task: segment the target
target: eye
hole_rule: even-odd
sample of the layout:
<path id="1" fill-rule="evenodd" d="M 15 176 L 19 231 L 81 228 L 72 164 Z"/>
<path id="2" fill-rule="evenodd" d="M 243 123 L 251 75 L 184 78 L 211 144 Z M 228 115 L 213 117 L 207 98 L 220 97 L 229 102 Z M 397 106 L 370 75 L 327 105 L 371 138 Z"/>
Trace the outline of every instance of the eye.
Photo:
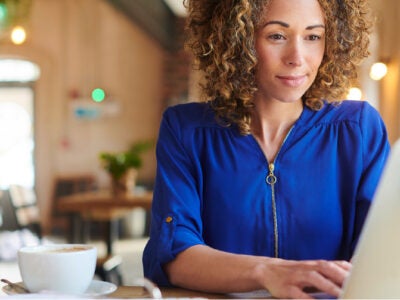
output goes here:
<path id="1" fill-rule="evenodd" d="M 276 34 L 272 34 L 268 36 L 269 39 L 274 40 L 282 40 L 286 38 L 281 34 L 277 33 Z"/>
<path id="2" fill-rule="evenodd" d="M 307 38 L 307 40 L 314 41 L 321 40 L 321 36 L 312 34 L 313 35 L 309 35 Z"/>

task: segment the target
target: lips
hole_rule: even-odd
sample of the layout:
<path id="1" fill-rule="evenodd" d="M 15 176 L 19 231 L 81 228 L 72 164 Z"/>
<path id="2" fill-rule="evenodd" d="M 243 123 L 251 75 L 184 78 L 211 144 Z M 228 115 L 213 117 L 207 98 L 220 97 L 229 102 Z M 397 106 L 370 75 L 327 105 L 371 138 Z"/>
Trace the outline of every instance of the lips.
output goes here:
<path id="1" fill-rule="evenodd" d="M 307 78 L 307 76 L 305 75 L 300 75 L 298 76 L 277 76 L 278 79 L 285 85 L 289 87 L 298 87 L 302 85 L 303 85 Z"/>

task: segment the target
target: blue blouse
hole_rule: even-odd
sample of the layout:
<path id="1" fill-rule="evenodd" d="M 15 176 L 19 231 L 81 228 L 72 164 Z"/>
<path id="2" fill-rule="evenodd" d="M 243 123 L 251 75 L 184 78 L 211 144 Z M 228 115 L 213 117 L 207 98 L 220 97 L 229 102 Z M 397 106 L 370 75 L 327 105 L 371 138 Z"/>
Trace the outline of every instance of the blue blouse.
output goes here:
<path id="1" fill-rule="evenodd" d="M 153 202 L 150 238 L 143 253 L 144 275 L 160 285 L 169 285 L 168 279 L 162 268 L 164 264 L 174 259 L 178 253 L 194 245 L 201 244 L 232 253 L 256 255 L 298 260 L 309 259 L 350 259 L 389 151 L 386 129 L 377 111 L 366 102 L 346 101 L 339 105 L 326 104 L 320 111 L 313 111 L 306 107 L 294 125 L 278 153 L 274 162 L 268 162 L 260 147 L 252 135 L 243 136 L 233 127 L 225 127 L 218 124 L 208 103 L 189 103 L 168 108 L 164 114 L 160 129 L 157 147 L 157 171 Z"/>

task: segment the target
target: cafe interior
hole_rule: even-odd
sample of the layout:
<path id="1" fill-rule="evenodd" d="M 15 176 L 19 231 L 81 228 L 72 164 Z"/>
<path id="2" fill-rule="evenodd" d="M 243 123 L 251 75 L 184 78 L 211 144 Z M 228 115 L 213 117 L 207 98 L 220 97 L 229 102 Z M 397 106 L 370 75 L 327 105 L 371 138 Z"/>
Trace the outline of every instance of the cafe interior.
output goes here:
<path id="1" fill-rule="evenodd" d="M 101 251 L 95 271 L 100 278 L 122 284 L 132 284 L 132 278 L 128 274 L 133 272 L 133 277 L 141 276 L 141 252 L 147 239 L 152 191 L 156 168 L 155 148 L 161 116 L 166 107 L 180 103 L 202 100 L 198 85 L 202 75 L 192 69 L 191 57 L 183 48 L 185 9 L 179 0 L 0 0 L 0 255 L 1 270 L 8 270 L 12 280 L 18 281 L 18 271 L 12 243 L 17 240 L 15 247 L 31 242 L 34 235 L 48 242 L 77 242 L 94 243 Z M 387 127 L 390 142 L 394 143 L 400 136 L 400 39 L 396 30 L 400 9 L 400 0 L 370 0 L 376 22 L 370 45 L 370 56 L 359 67 L 358 83 L 349 90 L 348 99 L 368 101 L 379 111 Z M 136 162 L 121 176 L 113 174 L 112 159 L 118 157 L 133 155 Z M 128 243 L 127 255 L 119 255 L 124 241 Z M 88 204 L 91 200 L 81 194 L 98 199 L 94 207 Z M 106 206 L 107 198 L 121 206 Z M 126 259 L 135 259 L 134 272 Z M 129 196 L 131 204 L 122 204 Z M 68 198 L 72 204 L 63 203 Z"/>

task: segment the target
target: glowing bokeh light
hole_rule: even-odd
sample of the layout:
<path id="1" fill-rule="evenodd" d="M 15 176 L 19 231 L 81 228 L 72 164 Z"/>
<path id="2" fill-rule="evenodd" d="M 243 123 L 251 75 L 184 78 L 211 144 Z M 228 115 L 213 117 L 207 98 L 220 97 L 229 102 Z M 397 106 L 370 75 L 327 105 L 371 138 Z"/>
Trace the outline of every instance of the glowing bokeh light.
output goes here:
<path id="1" fill-rule="evenodd" d="M 0 3 L 0 22 L 5 22 L 7 18 L 8 12 L 7 7 L 4 3 Z"/>
<path id="2" fill-rule="evenodd" d="M 355 87 L 351 87 L 347 95 L 347 99 L 352 100 L 361 100 L 362 98 L 362 92 L 359 88 Z"/>
<path id="3" fill-rule="evenodd" d="M 21 26 L 17 26 L 15 27 L 14 27 L 11 33 L 11 39 L 13 43 L 19 45 L 23 43 L 26 39 L 26 34 L 25 29 Z"/>
<path id="4" fill-rule="evenodd" d="M 377 62 L 372 65 L 370 71 L 370 75 L 371 79 L 376 80 L 381 80 L 387 73 L 387 65 L 381 62 Z"/>
<path id="5" fill-rule="evenodd" d="M 98 102 L 102 102 L 105 98 L 105 94 L 104 90 L 100 88 L 97 88 L 92 91 L 92 97 L 93 101 Z"/>

